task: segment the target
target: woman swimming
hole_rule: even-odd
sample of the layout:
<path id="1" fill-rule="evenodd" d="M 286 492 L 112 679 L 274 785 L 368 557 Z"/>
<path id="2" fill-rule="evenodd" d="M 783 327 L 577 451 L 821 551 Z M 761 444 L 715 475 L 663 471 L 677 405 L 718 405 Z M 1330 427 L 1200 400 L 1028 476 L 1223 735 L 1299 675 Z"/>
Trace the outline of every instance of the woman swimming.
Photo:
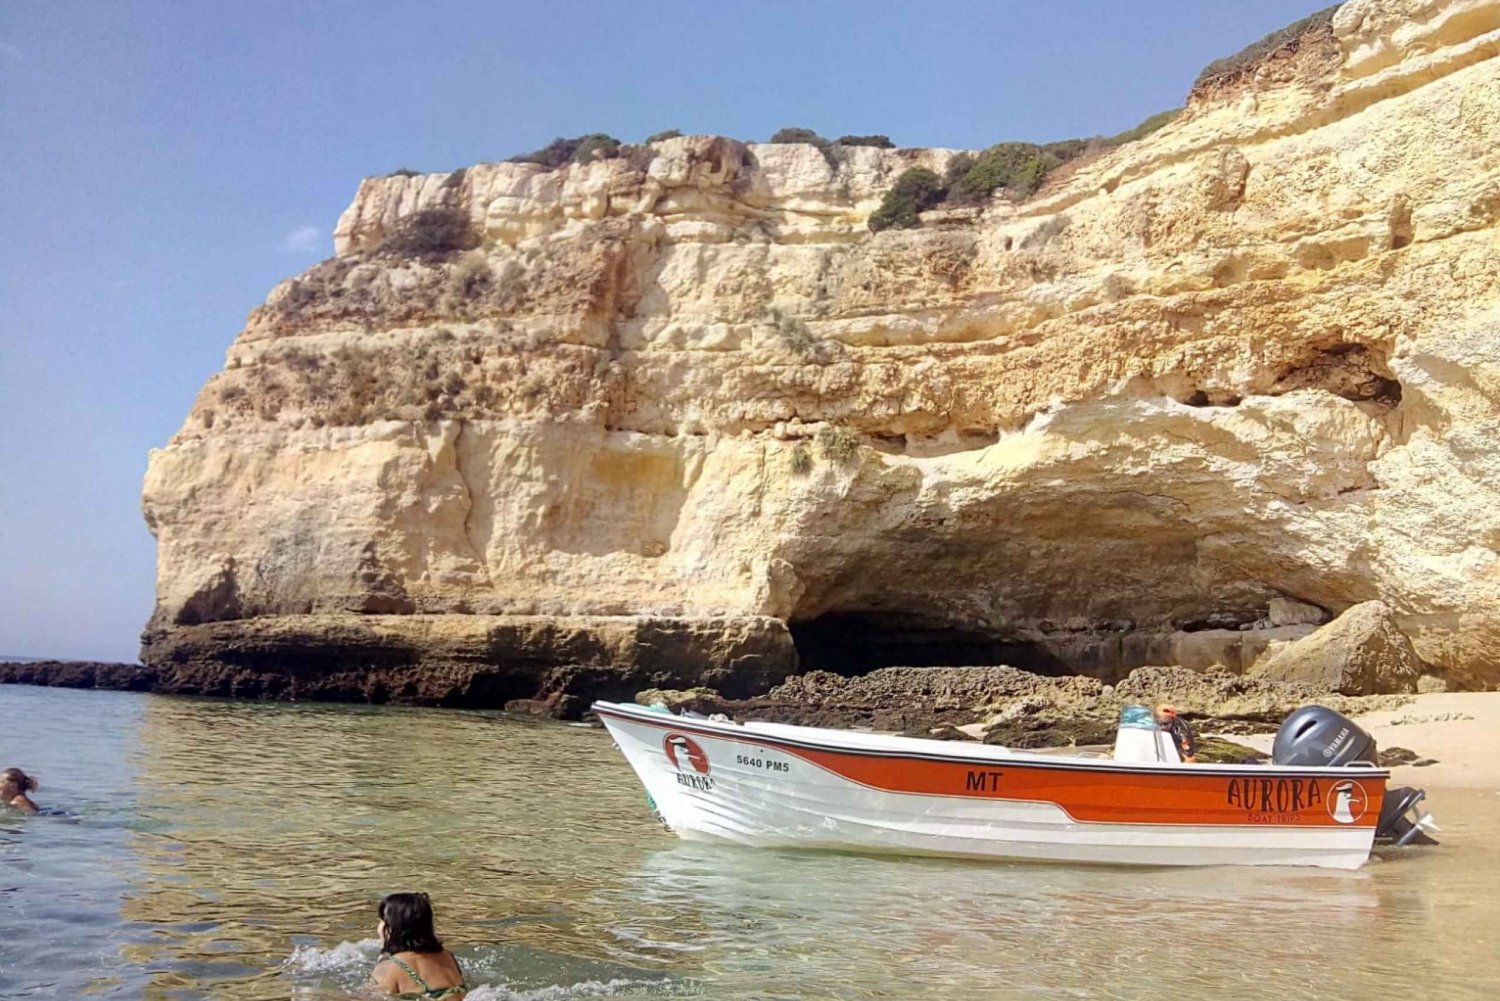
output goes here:
<path id="1" fill-rule="evenodd" d="M 30 799 L 27 793 L 38 788 L 38 781 L 18 768 L 6 768 L 0 775 L 0 802 L 28 814 L 39 813 L 37 804 Z"/>
<path id="2" fill-rule="evenodd" d="M 429 897 L 424 893 L 393 893 L 382 899 L 378 908 L 379 920 L 377 932 L 382 944 L 382 959 L 374 969 L 372 975 L 376 983 L 389 994 L 402 998 L 461 1001 L 469 989 L 457 961 L 435 935 L 433 912 Z"/>

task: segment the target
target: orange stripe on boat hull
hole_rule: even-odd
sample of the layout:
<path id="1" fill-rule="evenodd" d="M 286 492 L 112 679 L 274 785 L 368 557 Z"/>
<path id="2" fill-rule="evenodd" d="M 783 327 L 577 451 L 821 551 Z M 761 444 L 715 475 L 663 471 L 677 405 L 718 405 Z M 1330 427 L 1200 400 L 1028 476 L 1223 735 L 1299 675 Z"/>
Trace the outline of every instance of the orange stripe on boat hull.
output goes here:
<path id="1" fill-rule="evenodd" d="M 1238 825 L 1250 824 L 1346 827 L 1374 827 L 1378 820 L 1385 782 L 1381 777 L 1338 778 L 1319 776 L 1190 775 L 1177 772 L 1155 775 L 1139 771 L 1052 769 L 1002 762 L 941 762 L 822 751 L 799 747 L 778 748 L 850 780 L 877 789 L 908 794 L 975 797 L 1055 803 L 1077 821 L 1140 824 Z"/>

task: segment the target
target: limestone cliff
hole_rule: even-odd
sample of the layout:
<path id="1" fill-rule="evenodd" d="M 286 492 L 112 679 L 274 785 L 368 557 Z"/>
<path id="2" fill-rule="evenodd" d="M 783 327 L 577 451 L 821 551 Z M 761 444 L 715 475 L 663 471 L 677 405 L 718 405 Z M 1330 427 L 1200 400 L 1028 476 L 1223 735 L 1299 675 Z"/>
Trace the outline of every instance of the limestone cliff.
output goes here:
<path id="1" fill-rule="evenodd" d="M 940 174 L 957 151 L 755 144 L 695 135 L 556 170 L 516 162 L 365 180 L 336 228 L 336 256 L 277 287 L 251 317 L 170 445 L 152 453 L 143 506 L 159 545 L 157 602 L 142 660 L 233 687 L 237 672 L 359 675 L 396 664 L 444 678 L 454 701 L 508 671 L 489 699 L 628 693 L 642 677 L 703 671 L 768 685 L 802 661 L 854 670 L 889 662 L 1002 662 L 1115 676 L 1134 664 L 1190 661 L 1210 635 L 1214 660 L 1252 659 L 1274 603 L 1318 620 L 1372 598 L 1389 605 L 1429 670 L 1466 684 L 1500 681 L 1500 451 L 1500 0 L 1353 0 L 1288 43 L 1199 83 L 1181 117 L 1147 138 L 1067 164 L 1033 198 L 927 212 L 919 228 L 871 233 L 865 223 L 899 173 L 918 165 Z M 584 684 L 536 678 L 571 665 L 597 668 Z M 416 693 L 407 677 L 370 697 Z"/>

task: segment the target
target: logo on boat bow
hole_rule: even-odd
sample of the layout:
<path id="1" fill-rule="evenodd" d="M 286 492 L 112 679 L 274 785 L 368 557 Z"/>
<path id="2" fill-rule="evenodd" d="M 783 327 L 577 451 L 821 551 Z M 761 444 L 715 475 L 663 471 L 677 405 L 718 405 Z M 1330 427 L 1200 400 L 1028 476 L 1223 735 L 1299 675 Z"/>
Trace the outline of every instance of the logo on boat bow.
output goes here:
<path id="1" fill-rule="evenodd" d="M 1357 822 L 1365 813 L 1368 808 L 1368 798 L 1361 784 L 1353 780 L 1343 780 L 1334 785 L 1326 801 L 1330 816 L 1336 821 L 1343 824 L 1351 824 Z"/>
<path id="2" fill-rule="evenodd" d="M 663 750 L 677 772 L 677 784 L 707 792 L 713 788 L 713 781 L 709 778 L 710 764 L 707 755 L 697 742 L 682 734 L 671 731 L 663 739 Z"/>

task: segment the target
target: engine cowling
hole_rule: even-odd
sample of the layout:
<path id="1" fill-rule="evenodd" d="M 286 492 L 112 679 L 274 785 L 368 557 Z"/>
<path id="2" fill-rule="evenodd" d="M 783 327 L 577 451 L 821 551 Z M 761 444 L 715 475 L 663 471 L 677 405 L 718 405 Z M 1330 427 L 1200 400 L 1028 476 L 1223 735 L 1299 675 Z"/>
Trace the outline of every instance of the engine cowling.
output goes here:
<path id="1" fill-rule="evenodd" d="M 1310 705 L 1299 708 L 1286 718 L 1276 736 L 1272 754 L 1273 762 L 1278 765 L 1322 767 L 1329 766 L 1335 767 L 1361 763 L 1378 766 L 1378 751 L 1375 739 L 1345 716 L 1324 706 Z"/>

